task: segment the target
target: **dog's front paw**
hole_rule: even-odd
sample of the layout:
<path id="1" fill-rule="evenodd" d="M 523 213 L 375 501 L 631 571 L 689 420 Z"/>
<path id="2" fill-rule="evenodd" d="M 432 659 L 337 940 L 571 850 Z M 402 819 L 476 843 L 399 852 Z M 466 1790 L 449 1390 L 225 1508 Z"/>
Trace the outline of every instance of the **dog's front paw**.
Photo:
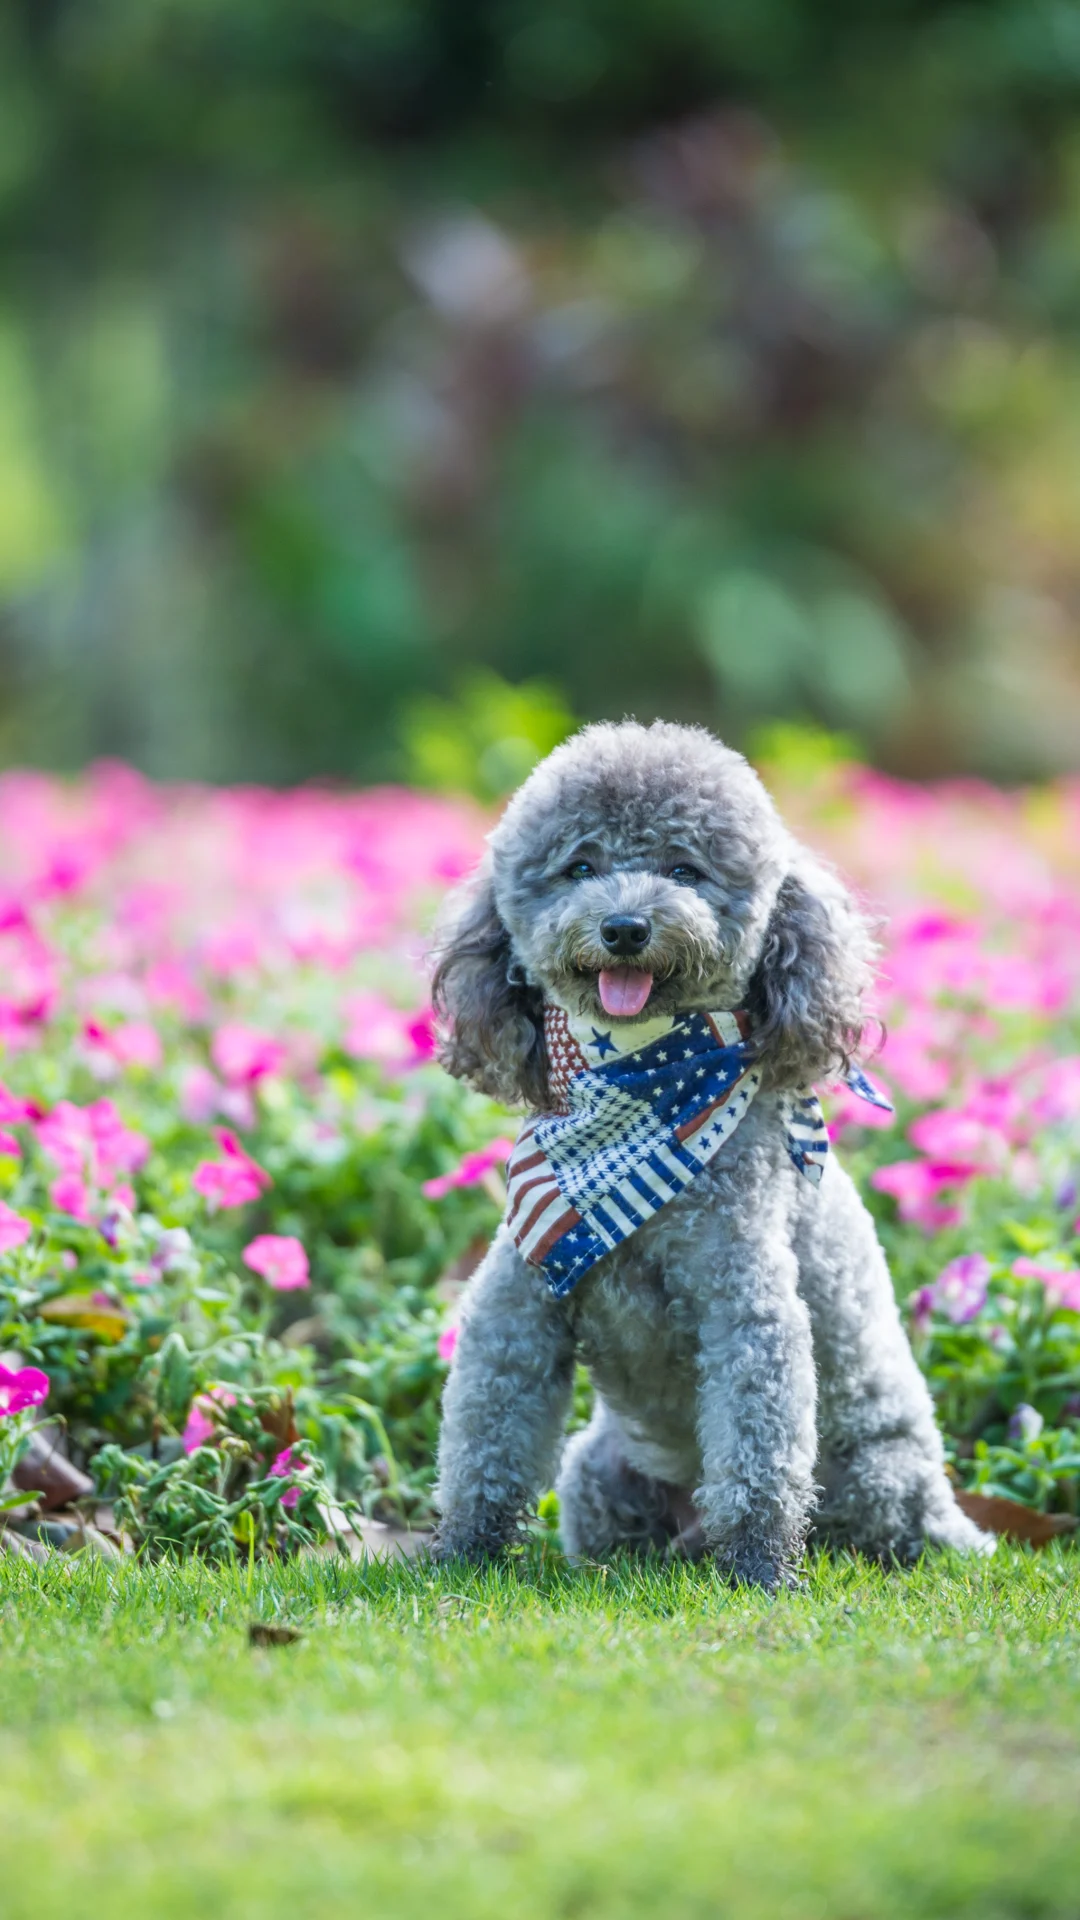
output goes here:
<path id="1" fill-rule="evenodd" d="M 437 1528 L 428 1545 L 428 1557 L 436 1564 L 459 1562 L 480 1566 L 497 1557 L 516 1539 L 518 1531 L 516 1523 L 486 1523 L 476 1526 L 457 1526 L 445 1522 Z"/>
<path id="2" fill-rule="evenodd" d="M 715 1560 L 719 1570 L 731 1585 L 755 1588 L 771 1594 L 782 1590 L 803 1591 L 806 1585 L 799 1578 L 795 1568 L 795 1557 L 791 1551 L 746 1532 L 741 1532 L 716 1549 Z"/>

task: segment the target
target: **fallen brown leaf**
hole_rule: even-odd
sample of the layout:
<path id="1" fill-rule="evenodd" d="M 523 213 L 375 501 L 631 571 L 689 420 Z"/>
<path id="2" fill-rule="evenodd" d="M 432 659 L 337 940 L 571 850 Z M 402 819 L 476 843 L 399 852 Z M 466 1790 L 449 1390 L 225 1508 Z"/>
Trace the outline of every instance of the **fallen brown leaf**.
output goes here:
<path id="1" fill-rule="evenodd" d="M 249 1644 L 255 1647 L 277 1647 L 289 1645 L 299 1641 L 304 1637 L 299 1630 L 286 1625 L 251 1621 L 248 1628 Z"/>
<path id="2" fill-rule="evenodd" d="M 1067 1514 L 1047 1515 L 1005 1497 L 981 1495 L 956 1488 L 954 1497 L 962 1511 L 985 1531 L 1026 1542 L 1035 1546 L 1045 1545 L 1054 1538 L 1076 1531 L 1080 1524 L 1077 1517 Z"/>
<path id="3" fill-rule="evenodd" d="M 274 1440 L 280 1449 L 293 1444 L 300 1439 L 299 1431 L 295 1424 L 293 1402 L 291 1391 L 287 1391 L 281 1404 L 277 1409 L 264 1408 L 259 1415 L 260 1425 Z"/>
<path id="4" fill-rule="evenodd" d="M 91 1293 L 75 1293 L 55 1298 L 38 1308 L 39 1316 L 50 1323 L 93 1332 L 110 1343 L 117 1343 L 123 1339 L 130 1324 L 130 1316 L 120 1307 Z"/>
<path id="5" fill-rule="evenodd" d="M 13 1484 L 20 1490 L 37 1492 L 45 1509 L 53 1509 L 86 1497 L 93 1491 L 93 1480 L 73 1464 L 62 1451 L 59 1431 L 55 1427 L 38 1429 L 32 1434 L 28 1450 L 14 1468 L 11 1476 Z"/>
<path id="6" fill-rule="evenodd" d="M 5 1528 L 0 1533 L 0 1553 L 30 1560 L 44 1565 L 49 1559 L 49 1549 L 39 1541 L 24 1538 Z"/>

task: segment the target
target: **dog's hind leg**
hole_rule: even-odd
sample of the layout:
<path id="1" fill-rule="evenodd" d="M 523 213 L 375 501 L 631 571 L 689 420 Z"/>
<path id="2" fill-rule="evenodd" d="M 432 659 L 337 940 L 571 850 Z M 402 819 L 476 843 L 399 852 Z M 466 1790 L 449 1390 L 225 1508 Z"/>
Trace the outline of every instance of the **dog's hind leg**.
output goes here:
<path id="1" fill-rule="evenodd" d="M 881 1558 L 911 1561 L 928 1544 L 946 1545 L 964 1550 L 989 1551 L 992 1544 L 958 1508 L 945 1472 L 943 1450 L 927 1385 L 915 1361 L 901 1322 L 887 1266 L 870 1216 L 846 1171 L 830 1155 L 821 1186 L 805 1195 L 795 1236 L 800 1292 L 809 1310 L 818 1381 L 819 1478 L 824 1487 L 815 1529 L 824 1537 Z"/>
<path id="2" fill-rule="evenodd" d="M 571 1437 L 564 1451 L 557 1484 L 563 1545 L 571 1557 L 597 1558 L 619 1546 L 640 1552 L 669 1546 L 690 1514 L 688 1502 L 684 1513 L 675 1489 L 632 1465 L 626 1454 L 623 1436 L 616 1417 L 598 1396 L 590 1426 Z"/>

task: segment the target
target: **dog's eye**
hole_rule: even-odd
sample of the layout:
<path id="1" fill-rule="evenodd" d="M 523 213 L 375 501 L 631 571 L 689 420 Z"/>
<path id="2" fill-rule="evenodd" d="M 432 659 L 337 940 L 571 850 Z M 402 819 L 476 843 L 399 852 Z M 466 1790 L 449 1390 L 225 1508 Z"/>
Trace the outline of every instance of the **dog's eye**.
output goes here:
<path id="1" fill-rule="evenodd" d="M 699 869 L 690 864 L 682 863 L 672 867 L 668 871 L 668 876 L 678 884 L 686 886 L 695 886 L 702 880 L 703 876 Z"/>
<path id="2" fill-rule="evenodd" d="M 572 863 L 565 871 L 565 877 L 571 880 L 578 881 L 594 877 L 594 869 L 587 861 L 581 860 Z"/>

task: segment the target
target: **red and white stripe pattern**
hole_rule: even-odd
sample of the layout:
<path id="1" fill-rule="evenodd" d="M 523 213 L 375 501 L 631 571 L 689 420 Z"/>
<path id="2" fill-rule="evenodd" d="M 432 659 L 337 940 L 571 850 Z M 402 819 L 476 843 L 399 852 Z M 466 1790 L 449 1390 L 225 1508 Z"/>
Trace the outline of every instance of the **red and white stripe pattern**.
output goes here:
<path id="1" fill-rule="evenodd" d="M 507 1166 L 507 1226 L 524 1258 L 532 1264 L 542 1265 L 546 1255 L 566 1233 L 580 1224 L 583 1217 L 567 1200 L 560 1187 L 554 1170 L 535 1138 L 536 1116 L 523 1126 Z"/>

